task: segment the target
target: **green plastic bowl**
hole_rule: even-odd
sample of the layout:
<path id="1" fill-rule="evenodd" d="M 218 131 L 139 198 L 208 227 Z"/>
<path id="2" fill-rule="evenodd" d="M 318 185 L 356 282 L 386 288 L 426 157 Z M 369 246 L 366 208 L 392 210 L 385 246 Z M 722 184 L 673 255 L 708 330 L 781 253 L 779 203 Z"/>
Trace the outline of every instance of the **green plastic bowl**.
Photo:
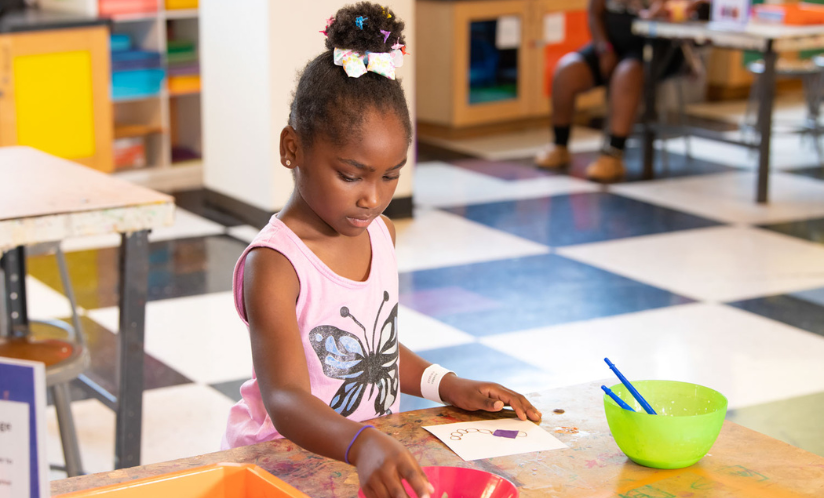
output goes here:
<path id="1" fill-rule="evenodd" d="M 663 469 L 676 469 L 691 466 L 700 460 L 710 449 L 720 433 L 727 409 L 727 399 L 715 390 L 695 384 L 673 381 L 633 381 L 636 388 L 659 415 L 648 415 L 622 384 L 613 385 L 610 389 L 637 412 L 623 409 L 609 397 L 604 395 L 605 412 L 610 429 L 619 448 L 633 461 L 644 466 Z"/>

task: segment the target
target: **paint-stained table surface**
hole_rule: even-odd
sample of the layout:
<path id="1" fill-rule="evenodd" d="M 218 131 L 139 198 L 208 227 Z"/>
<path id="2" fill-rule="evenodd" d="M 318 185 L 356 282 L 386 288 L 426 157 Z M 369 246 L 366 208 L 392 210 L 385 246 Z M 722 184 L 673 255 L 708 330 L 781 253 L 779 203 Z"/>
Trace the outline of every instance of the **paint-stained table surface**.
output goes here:
<path id="1" fill-rule="evenodd" d="M 568 445 L 568 449 L 524 454 L 465 463 L 421 426 L 497 418 L 502 415 L 470 413 L 449 407 L 436 408 L 392 415 L 373 421 L 376 427 L 395 437 L 405 444 L 422 465 L 460 466 L 482 469 L 504 476 L 517 485 L 523 498 L 542 497 L 616 497 L 635 498 L 728 497 L 779 498 L 824 496 L 824 459 L 731 422 L 725 422 L 720 436 L 708 455 L 696 465 L 681 470 L 657 470 L 639 466 L 628 460 L 616 445 L 610 434 L 604 414 L 600 382 L 532 394 L 531 399 L 545 415 L 540 425 Z M 357 495 L 358 480 L 353 468 L 342 463 L 307 453 L 286 439 L 190 458 L 51 482 L 52 495 L 98 487 L 224 461 L 257 464 L 312 497 L 352 497 Z"/>

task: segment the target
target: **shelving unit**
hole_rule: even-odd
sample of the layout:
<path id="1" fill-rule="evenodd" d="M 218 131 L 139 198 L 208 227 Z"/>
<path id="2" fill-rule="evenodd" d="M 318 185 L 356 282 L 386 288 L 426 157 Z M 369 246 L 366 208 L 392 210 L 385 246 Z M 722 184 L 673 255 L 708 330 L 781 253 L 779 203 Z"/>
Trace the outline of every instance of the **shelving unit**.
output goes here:
<path id="1" fill-rule="evenodd" d="M 201 101 L 199 89 L 189 89 L 184 92 L 171 92 L 168 85 L 169 77 L 167 51 L 171 38 L 194 42 L 196 52 L 200 43 L 199 9 L 185 9 L 165 10 L 165 0 L 157 0 L 157 10 L 152 12 L 116 15 L 112 16 L 111 34 L 126 34 L 130 36 L 133 49 L 155 51 L 161 53 L 161 67 L 167 71 L 159 93 L 154 95 L 112 100 L 114 139 L 142 137 L 145 143 L 146 166 L 115 170 L 114 174 L 127 180 L 161 190 L 192 188 L 202 185 L 202 140 Z M 44 7 L 78 11 L 91 15 L 97 15 L 98 0 L 40 0 Z M 173 153 L 180 149 L 187 149 L 187 154 Z M 182 155 L 186 160 L 177 160 Z"/>

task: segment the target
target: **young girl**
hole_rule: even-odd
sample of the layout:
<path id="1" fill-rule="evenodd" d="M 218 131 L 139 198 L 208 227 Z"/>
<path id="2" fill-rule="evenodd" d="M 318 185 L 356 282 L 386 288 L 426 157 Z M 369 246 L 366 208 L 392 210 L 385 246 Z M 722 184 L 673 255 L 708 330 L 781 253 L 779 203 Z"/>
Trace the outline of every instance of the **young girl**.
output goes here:
<path id="1" fill-rule="evenodd" d="M 222 447 L 229 448 L 285 437 L 307 450 L 356 465 L 361 485 L 368 497 L 406 497 L 401 481 L 407 480 L 420 498 L 433 491 L 413 456 L 397 441 L 361 421 L 398 412 L 400 392 L 444 402 L 468 410 L 499 411 L 509 404 L 520 419 L 540 420 L 541 414 L 522 396 L 497 384 L 463 379 L 417 356 L 398 342 L 398 278 L 394 248 L 395 231 L 391 222 L 381 214 L 392 198 L 411 141 L 412 129 L 404 93 L 393 71 L 403 60 L 403 24 L 390 10 L 365 2 L 343 8 L 326 24 L 326 51 L 307 64 L 299 80 L 287 125 L 280 135 L 281 164 L 292 170 L 296 186 L 287 204 L 263 229 L 237 262 L 234 278 L 236 308 L 250 330 L 255 376 L 241 387 L 242 400 L 232 408 Z"/>

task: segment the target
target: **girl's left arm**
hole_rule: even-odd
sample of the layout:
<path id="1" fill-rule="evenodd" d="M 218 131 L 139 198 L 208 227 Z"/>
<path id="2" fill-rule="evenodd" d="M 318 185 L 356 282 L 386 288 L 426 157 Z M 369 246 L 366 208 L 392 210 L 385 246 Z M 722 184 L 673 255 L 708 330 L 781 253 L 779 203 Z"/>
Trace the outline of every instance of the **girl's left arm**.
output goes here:
<path id="1" fill-rule="evenodd" d="M 439 388 L 439 394 L 442 400 L 446 403 L 468 411 L 483 410 L 493 412 L 501 411 L 506 406 L 512 407 L 519 419 L 524 420 L 530 419 L 537 422 L 543 415 L 522 395 L 496 383 L 470 380 L 459 377 L 452 372 L 442 378 Z M 402 393 L 421 397 L 421 380 L 424 370 L 431 364 L 401 344 L 400 349 L 400 385 Z"/>

